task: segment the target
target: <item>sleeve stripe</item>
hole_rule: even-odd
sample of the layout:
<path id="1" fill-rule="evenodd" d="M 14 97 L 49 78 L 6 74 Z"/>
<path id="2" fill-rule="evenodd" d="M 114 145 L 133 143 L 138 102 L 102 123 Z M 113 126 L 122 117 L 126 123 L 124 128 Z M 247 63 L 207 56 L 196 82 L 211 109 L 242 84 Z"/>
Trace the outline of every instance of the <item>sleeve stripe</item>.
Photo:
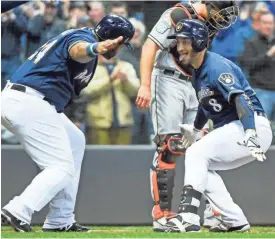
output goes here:
<path id="1" fill-rule="evenodd" d="M 81 42 L 91 44 L 89 42 L 81 40 L 80 40 L 73 42 L 68 48 L 68 53 L 72 47 L 76 44 Z"/>
<path id="2" fill-rule="evenodd" d="M 158 45 L 162 50 L 166 48 L 154 37 L 150 34 L 147 36 Z"/>
<path id="3" fill-rule="evenodd" d="M 231 97 L 233 94 L 240 93 L 244 93 L 244 91 L 242 90 L 233 90 L 229 92 L 228 97 L 228 102 L 230 102 Z"/>

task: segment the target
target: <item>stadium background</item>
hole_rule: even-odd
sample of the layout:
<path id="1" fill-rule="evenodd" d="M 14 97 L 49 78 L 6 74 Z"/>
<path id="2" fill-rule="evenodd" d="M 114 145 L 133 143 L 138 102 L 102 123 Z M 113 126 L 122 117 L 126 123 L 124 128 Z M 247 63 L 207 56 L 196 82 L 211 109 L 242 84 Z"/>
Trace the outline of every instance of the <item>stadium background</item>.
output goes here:
<path id="1" fill-rule="evenodd" d="M 108 92 L 104 91 L 97 92 L 96 97 L 85 92 L 66 109 L 66 114 L 87 135 L 87 143 L 95 146 L 88 146 L 85 157 L 77 207 L 76 212 L 84 223 L 90 223 L 85 218 L 94 215 L 95 221 L 89 221 L 93 224 L 107 224 L 108 209 L 113 205 L 112 215 L 117 215 L 123 211 L 120 218 L 123 225 L 123 215 L 131 215 L 131 218 L 124 218 L 124 224 L 130 223 L 145 224 L 150 223 L 150 202 L 148 174 L 154 147 L 151 141 L 153 133 L 152 125 L 148 111 L 139 112 L 134 105 L 135 97 L 114 87 L 110 87 Z M 164 10 L 176 4 L 179 1 L 135 1 L 121 3 L 117 1 L 60 1 L 53 7 L 45 2 L 33 1 L 1 15 L 1 85 L 3 90 L 6 80 L 35 49 L 52 37 L 67 29 L 87 26 L 92 27 L 107 13 L 111 12 L 118 13 L 130 18 L 134 23 L 138 33 L 133 43 L 136 49 L 133 55 L 125 50 L 117 57 L 133 64 L 139 78 L 139 60 L 142 43 Z M 248 213 L 254 224 L 275 224 L 274 202 L 275 195 L 274 176 L 274 162 L 275 152 L 272 148 L 268 154 L 270 162 L 266 162 L 260 170 L 256 162 L 246 167 L 223 174 L 228 183 L 233 196 Z M 257 53 L 249 48 L 251 41 L 261 34 L 260 23 L 261 16 L 267 13 L 275 14 L 275 1 L 238 1 L 240 8 L 240 17 L 235 25 L 223 31 L 217 36 L 212 45 L 211 50 L 220 54 L 240 65 L 245 72 L 250 83 L 254 84 L 251 57 L 258 58 L 267 53 L 263 51 Z M 16 139 L 2 127 L 1 131 L 2 151 L 2 205 L 13 196 L 21 192 L 38 170 L 23 152 Z M 258 80 L 262 78 L 265 83 L 257 87 L 269 110 L 274 110 L 275 100 L 275 55 L 267 58 L 267 62 L 257 69 Z M 98 102 L 102 102 L 106 94 L 111 95 L 109 104 L 111 116 L 98 111 Z M 183 178 L 184 167 L 182 161 L 177 169 L 176 197 L 179 196 L 180 188 Z M 274 33 L 274 28 L 273 33 L 266 39 L 267 49 L 275 46 Z M 256 210 L 259 199 L 253 196 L 263 194 L 266 202 L 261 204 L 262 210 Z M 105 127 L 93 117 L 100 113 L 107 123 Z M 19 182 L 15 186 L 9 185 L 9 175 L 16 175 L 14 182 Z M 116 121 L 117 114 L 124 114 L 125 122 Z M 40 223 L 44 212 L 36 217 L 35 222 Z M 270 123 L 275 124 L 274 114 L 270 114 Z M 111 144 L 119 146 L 98 146 L 102 144 Z M 138 220 L 133 219 L 133 215 L 140 215 Z M 122 100 L 128 102 L 126 110 Z M 104 213 L 100 208 L 105 207 L 109 205 Z M 121 200 L 118 195 L 124 195 L 125 200 Z M 123 144 L 131 146 L 119 147 Z M 114 207 L 118 201 L 120 206 Z M 111 224 L 117 219 L 113 217 Z M 105 201 L 100 198 L 111 199 Z M 135 146 L 139 144 L 148 146 Z M 96 139 L 92 135 L 98 135 Z M 94 204 L 88 210 L 90 204 Z"/>
<path id="2" fill-rule="evenodd" d="M 85 26 L 92 27 L 106 14 L 110 12 L 121 14 L 131 19 L 137 30 L 133 43 L 135 47 L 134 53 L 129 52 L 125 47 L 118 58 L 132 64 L 139 79 L 139 61 L 142 43 L 163 12 L 168 8 L 174 5 L 179 1 L 130 1 L 126 2 L 110 1 L 57 1 L 53 8 L 50 3 L 39 1 L 31 1 L 1 15 L 1 84 L 3 88 L 8 77 L 40 46 L 48 40 L 66 29 L 77 28 Z M 135 98 L 138 88 L 136 84 L 131 90 L 121 90 L 121 87 L 117 87 L 112 82 L 107 90 L 103 86 L 101 90 L 89 90 L 67 107 L 66 114 L 87 135 L 87 144 L 110 144 L 121 145 L 152 144 L 153 129 L 149 111 L 139 111 L 135 105 Z M 241 66 L 252 86 L 256 88 L 259 97 L 269 115 L 270 120 L 274 122 L 275 81 L 274 77 L 275 73 L 275 56 L 268 57 L 265 61 L 261 58 L 271 47 L 275 45 L 274 32 L 265 43 L 260 46 L 266 49 L 257 51 L 253 50 L 249 44 L 251 40 L 267 30 L 261 28 L 268 28 L 259 24 L 261 15 L 267 12 L 275 14 L 275 1 L 238 1 L 240 8 L 240 16 L 237 22 L 230 28 L 222 31 L 218 34 L 212 44 L 211 50 L 224 56 Z M 2 127 L 2 144 L 18 144 L 16 139 Z M 272 24 L 270 17 L 267 24 Z M 99 109 L 106 107 L 105 111 Z M 112 73 L 107 73 L 108 78 Z M 255 58 L 260 60 L 255 62 Z"/>

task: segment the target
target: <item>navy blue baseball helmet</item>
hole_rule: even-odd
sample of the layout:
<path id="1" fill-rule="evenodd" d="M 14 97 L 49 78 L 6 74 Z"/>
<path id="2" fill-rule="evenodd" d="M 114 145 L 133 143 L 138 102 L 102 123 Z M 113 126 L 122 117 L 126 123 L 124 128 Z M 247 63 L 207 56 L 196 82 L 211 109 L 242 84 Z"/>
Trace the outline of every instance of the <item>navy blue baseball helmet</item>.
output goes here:
<path id="1" fill-rule="evenodd" d="M 186 38 L 191 39 L 192 43 L 192 46 L 195 51 L 200 52 L 206 48 L 207 49 L 209 36 L 207 27 L 204 23 L 198 20 L 192 19 L 188 19 L 184 20 L 180 20 L 177 24 L 175 28 L 175 33 L 167 37 L 169 39 L 175 39 L 178 37 Z"/>
<path id="2" fill-rule="evenodd" d="M 130 41 L 134 35 L 135 31 L 135 29 L 131 22 L 127 19 L 121 16 L 120 16 L 113 14 L 108 14 L 95 26 L 94 31 L 100 41 L 102 41 L 110 39 L 115 39 L 122 35 L 123 39 L 123 44 L 125 44 L 128 48 L 133 49 L 132 45 L 131 45 Z"/>

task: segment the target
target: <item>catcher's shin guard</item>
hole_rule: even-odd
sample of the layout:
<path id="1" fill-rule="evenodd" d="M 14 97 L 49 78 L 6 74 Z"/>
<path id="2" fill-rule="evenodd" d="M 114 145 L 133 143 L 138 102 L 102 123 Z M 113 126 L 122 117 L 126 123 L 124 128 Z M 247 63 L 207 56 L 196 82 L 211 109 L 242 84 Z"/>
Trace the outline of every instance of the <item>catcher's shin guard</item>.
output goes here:
<path id="1" fill-rule="evenodd" d="M 158 148 L 150 171 L 151 181 L 151 187 L 152 195 L 154 202 L 154 206 L 152 214 L 154 220 L 157 220 L 163 217 L 169 217 L 171 214 L 172 202 L 174 182 L 175 174 L 176 160 L 176 156 L 184 154 L 185 150 L 182 146 L 182 135 L 166 135 L 163 139 L 158 145 Z"/>

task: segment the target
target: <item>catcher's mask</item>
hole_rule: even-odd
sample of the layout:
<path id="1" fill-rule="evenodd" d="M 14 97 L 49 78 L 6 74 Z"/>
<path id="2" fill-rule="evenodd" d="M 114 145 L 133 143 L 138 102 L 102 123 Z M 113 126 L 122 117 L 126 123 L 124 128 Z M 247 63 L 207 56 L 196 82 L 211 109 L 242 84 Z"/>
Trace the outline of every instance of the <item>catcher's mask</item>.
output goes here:
<path id="1" fill-rule="evenodd" d="M 225 29 L 229 27 L 236 22 L 237 18 L 239 14 L 239 9 L 235 1 L 231 1 L 201 1 L 206 5 L 208 13 L 208 17 L 206 23 L 206 25 L 211 33 L 211 31 L 216 31 L 216 32 L 222 29 Z"/>

